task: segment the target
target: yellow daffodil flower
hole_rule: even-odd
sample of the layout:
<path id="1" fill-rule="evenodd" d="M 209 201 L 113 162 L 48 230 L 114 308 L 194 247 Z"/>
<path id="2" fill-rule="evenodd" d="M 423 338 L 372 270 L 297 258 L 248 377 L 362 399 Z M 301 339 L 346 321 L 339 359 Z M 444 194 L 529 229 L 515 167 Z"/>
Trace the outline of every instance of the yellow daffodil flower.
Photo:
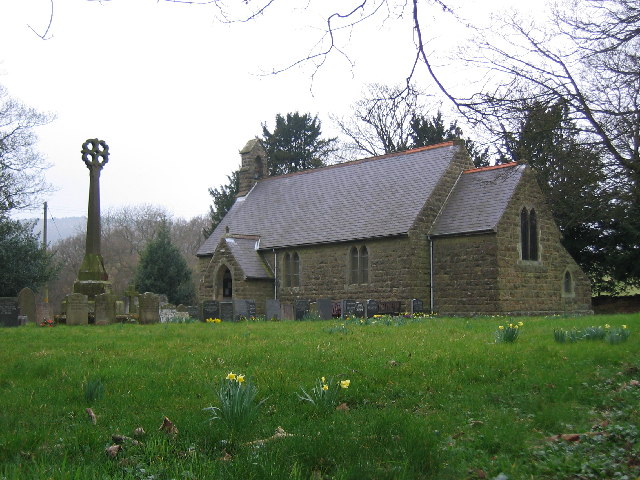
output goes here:
<path id="1" fill-rule="evenodd" d="M 607 329 L 611 328 L 610 327 L 610 325 L 609 324 L 605 324 L 604 328 Z"/>
<path id="2" fill-rule="evenodd" d="M 622 325 L 622 327 L 623 329 L 627 329 L 627 325 Z"/>
<path id="3" fill-rule="evenodd" d="M 228 380 L 236 380 L 237 376 L 237 375 L 231 372 L 226 376 L 227 381 Z"/>
<path id="4" fill-rule="evenodd" d="M 236 379 L 238 383 L 243 383 L 245 380 L 245 376 L 243 375 L 238 375 Z"/>
<path id="5" fill-rule="evenodd" d="M 350 380 L 342 380 L 344 381 L 340 381 L 340 386 L 345 389 L 349 387 L 350 385 Z"/>
<path id="6" fill-rule="evenodd" d="M 518 321 L 518 326 L 522 327 L 524 325 L 522 321 L 520 321 L 519 323 Z"/>
<path id="7" fill-rule="evenodd" d="M 321 382 L 324 384 L 326 381 L 325 377 L 323 377 L 325 376 L 321 377 Z"/>
<path id="8" fill-rule="evenodd" d="M 497 328 L 500 330 L 504 330 L 504 326 L 501 325 Z"/>
<path id="9" fill-rule="evenodd" d="M 322 386 L 322 390 L 327 391 L 329 388 L 327 384 L 323 384 Z"/>

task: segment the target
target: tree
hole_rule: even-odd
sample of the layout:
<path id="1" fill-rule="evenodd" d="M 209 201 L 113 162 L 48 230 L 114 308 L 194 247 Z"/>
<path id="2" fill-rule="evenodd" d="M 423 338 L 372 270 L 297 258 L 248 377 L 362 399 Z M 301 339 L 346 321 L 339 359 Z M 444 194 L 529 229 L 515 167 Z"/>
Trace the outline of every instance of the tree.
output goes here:
<path id="1" fill-rule="evenodd" d="M 430 118 L 420 115 L 414 115 L 411 120 L 411 148 L 415 148 L 463 138 L 463 131 L 458 125 L 457 120 L 450 122 L 448 127 L 445 127 L 445 123 L 441 113 L 439 110 L 436 115 Z M 466 149 L 476 167 L 483 167 L 489 165 L 489 152 L 488 147 L 483 150 L 478 144 L 469 138 L 464 140 Z"/>
<path id="2" fill-rule="evenodd" d="M 285 174 L 315 168 L 326 165 L 329 161 L 331 153 L 335 153 L 337 138 L 321 139 L 321 123 L 317 116 L 313 117 L 307 113 L 302 115 L 296 112 L 289 113 L 284 117 L 277 113 L 274 131 L 271 133 L 264 122 L 262 126 L 263 134 L 263 143 L 267 152 L 270 176 Z"/>
<path id="3" fill-rule="evenodd" d="M 33 234 L 33 224 L 20 222 L 0 215 L 0 296 L 16 296 L 22 288 L 27 287 L 36 290 L 55 276 L 59 267 L 54 260 L 52 254 L 47 253 L 40 243 L 38 238 Z"/>
<path id="4" fill-rule="evenodd" d="M 213 203 L 209 208 L 209 223 L 202 231 L 204 237 L 209 237 L 227 213 L 232 207 L 239 189 L 239 171 L 235 170 L 232 174 L 227 176 L 228 182 L 226 185 L 222 185 L 218 188 L 209 188 L 209 193 L 212 197 Z"/>
<path id="5" fill-rule="evenodd" d="M 39 194 L 43 193 L 49 189 L 43 178 L 43 172 L 48 166 L 42 155 L 36 149 L 37 138 L 34 131 L 36 127 L 50 123 L 54 119 L 52 115 L 39 112 L 10 97 L 5 87 L 0 84 L 0 216 L 12 210 L 30 207 L 40 202 Z"/>
<path id="6" fill-rule="evenodd" d="M 191 276 L 191 272 L 180 252 L 171 241 L 168 222 L 162 222 L 154 239 L 150 241 L 142 252 L 135 276 L 135 281 L 138 291 L 143 292 L 149 291 L 159 294 L 165 294 L 170 302 L 176 304 L 189 304 L 195 299 L 195 288 Z"/>

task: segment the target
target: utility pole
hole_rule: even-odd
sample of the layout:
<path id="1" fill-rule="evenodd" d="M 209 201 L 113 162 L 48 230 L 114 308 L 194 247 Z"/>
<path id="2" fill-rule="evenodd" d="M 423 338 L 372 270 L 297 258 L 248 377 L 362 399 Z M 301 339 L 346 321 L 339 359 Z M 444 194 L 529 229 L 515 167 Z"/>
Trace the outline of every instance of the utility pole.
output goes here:
<path id="1" fill-rule="evenodd" d="M 43 232 L 43 249 L 46 253 L 47 249 L 47 223 L 48 211 L 47 213 L 48 207 L 46 200 L 44 203 Z M 45 304 L 48 304 L 48 288 L 48 283 L 45 283 L 44 290 L 43 294 L 44 296 L 43 300 Z M 47 306 L 48 311 L 48 305 Z"/>

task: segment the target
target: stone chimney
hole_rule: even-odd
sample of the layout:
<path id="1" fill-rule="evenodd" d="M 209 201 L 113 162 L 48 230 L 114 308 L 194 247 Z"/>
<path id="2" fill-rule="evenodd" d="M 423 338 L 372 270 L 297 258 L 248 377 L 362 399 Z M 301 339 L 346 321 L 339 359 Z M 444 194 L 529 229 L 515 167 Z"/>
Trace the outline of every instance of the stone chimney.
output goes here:
<path id="1" fill-rule="evenodd" d="M 239 171 L 239 190 L 237 196 L 245 196 L 259 180 L 268 176 L 267 154 L 262 143 L 257 137 L 248 141 L 246 145 L 240 150 L 241 160 L 241 167 Z"/>

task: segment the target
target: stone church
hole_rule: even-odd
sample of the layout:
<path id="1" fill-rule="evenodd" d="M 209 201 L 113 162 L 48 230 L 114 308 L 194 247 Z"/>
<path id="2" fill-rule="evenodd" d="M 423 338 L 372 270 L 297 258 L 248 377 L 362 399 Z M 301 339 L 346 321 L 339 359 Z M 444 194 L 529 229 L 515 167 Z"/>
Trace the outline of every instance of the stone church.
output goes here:
<path id="1" fill-rule="evenodd" d="M 455 141 L 269 178 L 266 153 L 259 139 L 253 139 L 241 150 L 240 189 L 232 208 L 199 250 L 200 300 L 232 301 L 238 299 L 255 299 L 257 314 L 264 314 L 267 299 L 277 299 L 283 304 L 316 299 L 394 302 L 403 311 L 409 311 L 412 299 L 421 299 L 425 311 L 446 315 L 590 313 L 591 309 L 590 281 L 561 244 L 561 236 L 532 170 L 525 164 L 512 163 L 475 169 L 462 142 Z"/>

